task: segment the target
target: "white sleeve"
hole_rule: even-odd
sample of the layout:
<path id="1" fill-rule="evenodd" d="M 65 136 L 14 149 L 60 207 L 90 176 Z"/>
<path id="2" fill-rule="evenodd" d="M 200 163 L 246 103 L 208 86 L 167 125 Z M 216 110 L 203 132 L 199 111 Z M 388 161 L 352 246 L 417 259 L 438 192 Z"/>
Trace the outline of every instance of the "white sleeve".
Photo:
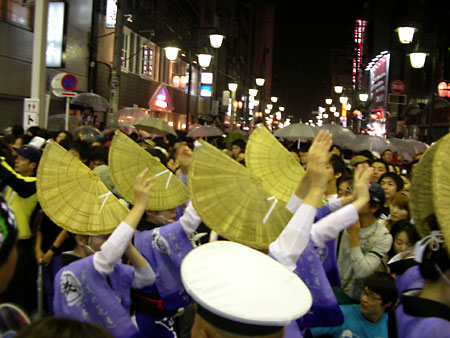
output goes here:
<path id="1" fill-rule="evenodd" d="M 294 215 L 304 201 L 301 199 L 294 193 L 295 194 L 292 194 L 287 204 L 286 203 L 286 208 Z"/>
<path id="2" fill-rule="evenodd" d="M 269 251 L 272 256 L 291 271 L 294 271 L 296 267 L 296 263 L 301 254 L 306 247 L 309 241 L 311 228 L 313 223 L 316 212 L 315 208 L 307 204 L 302 204 L 281 233 L 276 240 L 269 245 Z"/>
<path id="3" fill-rule="evenodd" d="M 332 195 L 327 195 L 326 198 L 327 202 L 333 201 L 337 199 L 338 199 L 338 195 L 336 194 L 330 194 Z"/>
<path id="4" fill-rule="evenodd" d="M 355 207 L 351 204 L 350 204 L 342 208 L 337 211 L 331 213 L 314 224 L 311 231 L 311 238 L 314 243 L 319 246 L 323 246 L 326 241 L 336 238 L 340 232 L 355 223 L 359 218 L 358 213 Z"/>
<path id="5" fill-rule="evenodd" d="M 331 212 L 333 212 L 341 208 L 342 208 L 342 200 L 340 197 L 339 199 L 335 199 L 330 201 L 328 201 L 327 205 Z"/>
<path id="6" fill-rule="evenodd" d="M 190 201 L 185 209 L 183 214 L 180 218 L 180 222 L 182 227 L 184 231 L 188 236 L 194 233 L 195 232 L 202 221 L 196 212 L 193 206 L 191 201 Z"/>
<path id="7" fill-rule="evenodd" d="M 97 271 L 104 274 L 110 274 L 114 270 L 114 266 L 119 262 L 130 242 L 134 234 L 135 230 L 127 224 L 125 222 L 121 222 L 108 239 L 105 243 L 101 246 L 100 251 L 96 252 L 93 259 L 94 266 Z"/>
<path id="8" fill-rule="evenodd" d="M 146 266 L 142 268 L 139 269 L 135 268 L 135 272 L 134 279 L 132 283 L 132 287 L 136 289 L 141 289 L 147 286 L 151 285 L 155 282 L 156 278 L 155 274 L 148 262 L 147 262 Z"/>
<path id="9" fill-rule="evenodd" d="M 179 178 L 181 182 L 187 186 L 188 184 L 188 175 L 183 175 L 185 174 L 178 173 L 177 176 Z"/>

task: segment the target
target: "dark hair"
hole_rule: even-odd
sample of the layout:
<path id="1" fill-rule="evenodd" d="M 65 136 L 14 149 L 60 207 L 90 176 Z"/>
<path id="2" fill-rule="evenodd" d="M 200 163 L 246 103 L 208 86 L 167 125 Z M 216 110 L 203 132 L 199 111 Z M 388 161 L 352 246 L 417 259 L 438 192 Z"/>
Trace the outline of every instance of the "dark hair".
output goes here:
<path id="1" fill-rule="evenodd" d="M 390 311 L 395 305 L 398 299 L 396 286 L 395 279 L 387 273 L 379 271 L 377 271 L 365 279 L 364 283 L 364 287 L 366 287 L 371 291 L 380 295 L 382 299 L 382 305 L 392 302 L 392 305 L 386 308 L 385 312 Z"/>
<path id="2" fill-rule="evenodd" d="M 388 163 L 385 161 L 381 159 L 376 159 L 372 162 L 372 166 L 375 163 L 381 163 L 385 166 L 386 172 L 390 172 L 389 171 Z"/>
<path id="3" fill-rule="evenodd" d="M 419 267 L 421 274 L 424 279 L 432 282 L 436 282 L 442 277 L 441 272 L 445 274 L 446 271 L 450 269 L 450 258 L 442 242 L 437 250 L 433 250 L 429 245 L 423 254 L 423 258 L 422 262 Z M 430 227 L 432 231 L 439 231 L 440 229 L 435 215 L 433 214 L 426 219 L 426 222 Z"/>
<path id="4" fill-rule="evenodd" d="M 160 162 L 164 165 L 167 165 L 168 159 L 169 159 L 164 152 L 158 149 L 153 148 L 151 149 L 147 149 L 145 150 L 153 156 L 159 158 Z"/>
<path id="5" fill-rule="evenodd" d="M 387 151 L 390 151 L 392 154 L 393 151 L 392 150 L 388 148 L 389 149 L 385 149 L 382 153 L 383 156 Z"/>
<path id="6" fill-rule="evenodd" d="M 375 159 L 375 158 L 372 152 L 368 150 L 363 150 L 358 152 L 354 155 L 356 156 L 357 155 L 361 155 L 366 157 L 370 159 L 372 163 Z"/>
<path id="7" fill-rule="evenodd" d="M 311 145 L 311 143 L 307 142 L 309 143 L 301 143 L 300 146 L 299 152 L 308 152 Z"/>
<path id="8" fill-rule="evenodd" d="M 241 148 L 241 151 L 245 151 L 246 146 L 246 142 L 244 140 L 240 139 L 236 139 L 236 140 L 232 142 L 232 145 L 235 145 Z"/>
<path id="9" fill-rule="evenodd" d="M 29 127 L 26 131 L 26 132 L 31 134 L 33 138 L 35 136 L 39 136 L 38 134 L 41 128 L 37 126 L 33 126 Z"/>
<path id="10" fill-rule="evenodd" d="M 381 181 L 386 177 L 391 178 L 395 181 L 396 185 L 396 188 L 397 192 L 402 191 L 404 187 L 404 183 L 400 176 L 398 174 L 389 171 L 381 175 L 378 181 L 379 184 L 381 184 Z"/>
<path id="11" fill-rule="evenodd" d="M 104 162 L 107 166 L 108 164 L 108 158 L 109 148 L 106 146 L 103 145 L 99 146 L 95 146 L 90 148 L 89 157 L 89 162 L 98 161 Z"/>
<path id="12" fill-rule="evenodd" d="M 25 133 L 24 128 L 20 125 L 13 125 L 11 129 L 11 134 L 16 137 L 20 136 L 21 135 Z"/>
<path id="13" fill-rule="evenodd" d="M 18 338 L 113 338 L 113 335 L 105 328 L 95 324 L 85 322 L 81 322 L 70 318 L 52 317 L 46 317 L 33 322 L 19 331 L 15 337 Z"/>
<path id="14" fill-rule="evenodd" d="M 84 161 L 89 159 L 90 147 L 89 143 L 85 141 L 79 140 L 74 140 L 70 145 L 70 149 L 74 149 L 75 150 L 79 153 L 80 157 L 80 158 L 84 163 Z"/>
<path id="15" fill-rule="evenodd" d="M 336 175 L 340 173 L 342 178 L 347 172 L 347 167 L 345 163 L 339 155 L 334 154 L 332 155 L 331 156 L 329 162 L 332 166 L 335 174 Z"/>
<path id="16" fill-rule="evenodd" d="M 353 157 L 353 152 L 352 150 L 348 148 L 344 148 L 343 151 L 343 155 L 344 159 L 351 159 L 352 155 Z"/>
<path id="17" fill-rule="evenodd" d="M 394 241 L 395 241 L 395 237 L 398 233 L 402 232 L 406 232 L 409 241 L 412 245 L 416 243 L 416 242 L 420 240 L 420 236 L 414 224 L 413 224 L 408 220 L 399 220 L 392 225 L 390 233 L 392 235 L 393 241 Z M 392 246 L 389 252 L 388 253 L 388 257 L 392 257 L 395 255 L 394 250 L 394 242 L 393 242 Z"/>

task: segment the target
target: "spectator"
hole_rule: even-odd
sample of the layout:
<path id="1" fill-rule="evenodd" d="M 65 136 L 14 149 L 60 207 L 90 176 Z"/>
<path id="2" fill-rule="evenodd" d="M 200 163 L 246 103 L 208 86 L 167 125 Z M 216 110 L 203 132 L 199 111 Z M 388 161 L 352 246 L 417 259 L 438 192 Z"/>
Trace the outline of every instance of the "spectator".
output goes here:
<path id="1" fill-rule="evenodd" d="M 386 273 L 380 272 L 376 272 L 365 279 L 363 288 L 360 295 L 360 304 L 350 305 L 342 305 L 341 307 L 344 317 L 344 321 L 340 326 L 314 328 L 310 329 L 312 336 L 316 337 L 324 335 L 329 335 L 335 338 L 346 337 L 388 337 L 388 313 L 397 302 L 397 291 L 394 279 Z"/>
<path id="2" fill-rule="evenodd" d="M 373 173 L 372 182 L 378 183 L 381 176 L 382 175 L 385 173 L 389 172 L 389 169 L 387 164 L 384 160 L 380 159 L 378 159 L 372 162 L 372 167 L 374 168 Z"/>
<path id="3" fill-rule="evenodd" d="M 382 217 L 386 219 L 390 216 L 390 207 L 395 196 L 397 192 L 403 191 L 403 181 L 400 176 L 395 173 L 391 172 L 387 172 L 380 177 L 378 182 L 384 191 L 385 195 L 385 202 L 382 208 Z"/>
<path id="4" fill-rule="evenodd" d="M 393 159 L 393 153 L 391 149 L 387 149 L 383 151 L 382 155 L 382 159 L 386 162 L 391 163 Z"/>
<path id="5" fill-rule="evenodd" d="M 342 232 L 338 249 L 338 267 L 341 276 L 342 284 L 340 289 L 335 289 L 338 300 L 340 304 L 344 304 L 357 303 L 362 289 L 363 280 L 376 270 L 390 249 L 392 244 L 392 237 L 384 226 L 383 222 L 379 219 L 381 206 L 384 205 L 385 198 L 383 189 L 376 183 L 371 183 L 369 191 L 370 193 L 370 201 L 363 209 L 358 212 L 359 216 L 359 221 Z"/>
<path id="6" fill-rule="evenodd" d="M 336 183 L 337 185 L 337 192 L 338 198 L 349 196 L 351 196 L 353 191 L 353 177 L 349 174 L 345 174 L 347 175 L 342 176 L 338 179 Z"/>
<path id="7" fill-rule="evenodd" d="M 243 165 L 245 165 L 245 151 L 246 143 L 244 140 L 240 139 L 236 139 L 236 140 L 232 142 L 232 158 L 234 159 Z"/>

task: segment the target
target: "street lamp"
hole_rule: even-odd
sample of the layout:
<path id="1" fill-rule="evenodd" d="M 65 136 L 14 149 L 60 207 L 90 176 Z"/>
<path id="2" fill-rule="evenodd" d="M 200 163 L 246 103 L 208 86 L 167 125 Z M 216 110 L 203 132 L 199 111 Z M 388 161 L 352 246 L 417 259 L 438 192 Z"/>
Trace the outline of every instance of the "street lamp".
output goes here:
<path id="1" fill-rule="evenodd" d="M 285 111 L 285 107 L 284 106 L 280 106 L 279 109 L 279 111 L 284 112 Z"/>
<path id="2" fill-rule="evenodd" d="M 176 60 L 178 55 L 179 49 L 178 47 L 166 47 L 164 48 L 165 52 L 165 55 L 167 59 L 171 61 L 175 61 Z"/>
<path id="3" fill-rule="evenodd" d="M 276 103 L 278 101 L 278 97 L 274 96 L 271 97 L 271 102 Z"/>
<path id="4" fill-rule="evenodd" d="M 332 113 L 336 112 L 336 109 L 338 109 L 334 106 L 332 106 L 329 108 L 330 112 L 334 112 Z"/>
<path id="5" fill-rule="evenodd" d="M 200 66 L 204 68 L 210 67 L 209 66 L 211 62 L 212 56 L 213 55 L 207 54 L 197 54 L 198 61 Z"/>
<path id="6" fill-rule="evenodd" d="M 209 34 L 210 42 L 211 46 L 214 48 L 220 48 L 222 44 L 224 37 L 224 35 L 218 34 L 211 34 L 210 36 Z"/>
<path id="7" fill-rule="evenodd" d="M 348 102 L 348 97 L 342 96 L 339 98 L 339 102 L 342 104 L 347 104 Z"/>
<path id="8" fill-rule="evenodd" d="M 359 100 L 362 102 L 366 102 L 368 99 L 368 94 L 362 93 L 360 93 L 359 96 Z"/>
<path id="9" fill-rule="evenodd" d="M 414 68 L 418 69 L 423 68 L 428 54 L 427 53 L 419 52 L 414 52 L 409 54 L 410 58 L 411 66 Z"/>
<path id="10" fill-rule="evenodd" d="M 236 92 L 238 85 L 237 83 L 228 83 L 228 89 L 231 91 L 232 95 L 232 110 L 230 124 L 230 129 L 233 130 L 234 130 L 234 128 L 236 113 L 237 106 L 235 104 Z"/>
<path id="11" fill-rule="evenodd" d="M 256 89 L 249 89 L 249 95 L 253 97 L 256 97 L 258 93 L 258 90 Z"/>
<path id="12" fill-rule="evenodd" d="M 412 27 L 399 27 L 394 31 L 398 32 L 400 42 L 403 44 L 408 44 L 412 42 L 414 35 L 414 34 L 417 30 L 416 28 Z"/>
<path id="13" fill-rule="evenodd" d="M 273 105 L 272 104 L 268 104 L 266 105 L 267 109 L 271 109 L 269 110 L 273 109 Z"/>
<path id="14" fill-rule="evenodd" d="M 336 85 L 338 86 L 334 86 L 334 89 L 335 93 L 340 94 L 343 92 L 343 86 L 342 86 Z"/>
<path id="15" fill-rule="evenodd" d="M 261 86 L 260 87 L 264 86 L 265 80 L 264 78 L 256 78 L 255 81 L 257 86 Z"/>
<path id="16" fill-rule="evenodd" d="M 326 100 L 325 98 L 325 101 L 327 105 L 331 105 L 332 103 L 332 99 L 331 98 L 327 98 Z"/>

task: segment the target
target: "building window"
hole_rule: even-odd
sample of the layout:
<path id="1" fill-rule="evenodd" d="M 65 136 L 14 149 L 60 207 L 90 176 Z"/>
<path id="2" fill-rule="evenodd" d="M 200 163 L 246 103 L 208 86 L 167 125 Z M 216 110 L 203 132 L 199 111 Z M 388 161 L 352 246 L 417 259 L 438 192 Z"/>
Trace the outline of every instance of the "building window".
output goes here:
<path id="1" fill-rule="evenodd" d="M 0 12 L 1 18 L 14 23 L 31 29 L 33 28 L 34 10 L 34 4 L 28 1 L 20 0 L 0 0 Z"/>
<path id="2" fill-rule="evenodd" d="M 154 61 L 154 52 L 153 48 L 149 47 L 145 44 L 142 49 L 142 64 L 141 73 L 146 76 L 151 77 L 153 77 L 154 71 L 153 73 Z"/>

